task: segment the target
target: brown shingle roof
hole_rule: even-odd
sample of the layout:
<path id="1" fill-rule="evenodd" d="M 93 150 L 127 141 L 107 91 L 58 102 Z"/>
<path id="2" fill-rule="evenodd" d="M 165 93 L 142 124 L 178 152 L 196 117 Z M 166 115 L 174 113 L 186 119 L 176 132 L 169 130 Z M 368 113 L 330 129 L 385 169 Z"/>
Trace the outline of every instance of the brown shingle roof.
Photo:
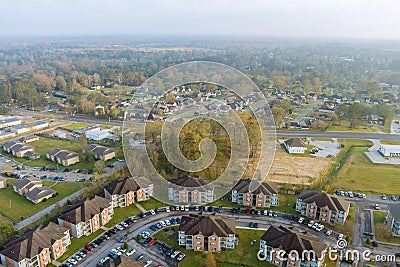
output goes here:
<path id="1" fill-rule="evenodd" d="M 16 237 L 7 244 L 4 249 L 0 253 L 15 261 L 19 262 L 25 258 L 29 258 L 29 259 L 38 254 L 45 248 L 49 248 L 53 244 L 55 240 L 59 240 L 65 236 L 65 232 L 69 230 L 68 229 L 51 222 L 45 226 L 42 225 L 35 229 L 30 229 L 21 235 Z"/>
<path id="2" fill-rule="evenodd" d="M 112 195 L 116 195 L 116 194 L 120 195 L 125 194 L 131 191 L 136 191 L 140 189 L 141 187 L 136 181 L 134 177 L 129 177 L 122 180 L 117 180 L 112 182 L 105 187 L 106 190 Z"/>
<path id="3" fill-rule="evenodd" d="M 277 227 L 271 226 L 263 235 L 260 239 L 266 241 L 266 245 L 276 249 L 280 249 L 288 253 L 295 250 L 300 254 L 305 250 L 313 250 L 319 258 L 323 250 L 327 248 L 327 245 L 321 242 L 310 234 L 305 232 L 300 232 L 293 228 L 286 228 L 282 226 Z"/>
<path id="4" fill-rule="evenodd" d="M 65 221 L 75 224 L 88 221 L 90 219 L 95 215 L 100 213 L 111 205 L 110 200 L 97 196 L 96 195 L 93 199 L 81 201 L 75 205 L 68 209 L 64 211 L 62 215 L 59 218 Z"/>
<path id="5" fill-rule="evenodd" d="M 350 204 L 349 202 L 333 195 L 327 194 L 327 193 L 323 191 L 313 190 L 304 190 L 299 194 L 298 198 L 302 200 L 303 202 L 307 203 L 311 203 L 315 202 L 318 207 L 325 207 L 327 206 L 330 210 L 337 211 L 345 211 L 349 208 Z"/>
<path id="6" fill-rule="evenodd" d="M 230 234 L 235 234 L 236 232 L 235 230 L 236 224 L 234 219 L 224 218 L 220 216 L 210 215 L 192 215 L 186 216 L 182 216 L 181 223 L 179 227 L 179 231 L 184 231 L 186 235 L 192 235 L 201 234 L 204 236 L 210 236 L 214 234 L 218 235 L 220 237 L 226 237 Z"/>
<path id="7" fill-rule="evenodd" d="M 36 179 L 28 179 L 24 178 L 14 183 L 13 186 L 20 190 L 28 186 L 31 187 L 30 184 L 40 184 L 41 186 L 42 182 L 40 180 Z"/>
<path id="8" fill-rule="evenodd" d="M 264 182 L 263 183 L 259 185 L 259 187 L 254 191 L 250 193 L 256 194 L 260 194 L 261 193 L 265 195 L 271 195 L 276 194 L 278 193 L 276 189 L 268 183 Z M 242 179 L 234 186 L 235 187 L 231 190 L 236 191 L 239 193 L 249 193 L 250 191 L 250 184 L 252 180 L 248 179 Z"/>
<path id="9" fill-rule="evenodd" d="M 186 187 L 189 191 L 192 186 L 194 191 L 194 189 L 201 191 L 211 190 L 211 185 L 208 185 L 208 181 L 200 177 L 184 176 L 185 177 L 181 177 L 174 179 L 170 180 L 171 184 L 170 187 L 180 189 L 179 186 L 182 187 Z"/>
<path id="10" fill-rule="evenodd" d="M 54 190 L 49 187 L 45 186 L 43 187 L 35 188 L 32 190 L 28 191 L 25 195 L 25 197 L 33 201 L 35 201 L 47 196 L 50 196 L 56 193 L 57 191 Z"/>

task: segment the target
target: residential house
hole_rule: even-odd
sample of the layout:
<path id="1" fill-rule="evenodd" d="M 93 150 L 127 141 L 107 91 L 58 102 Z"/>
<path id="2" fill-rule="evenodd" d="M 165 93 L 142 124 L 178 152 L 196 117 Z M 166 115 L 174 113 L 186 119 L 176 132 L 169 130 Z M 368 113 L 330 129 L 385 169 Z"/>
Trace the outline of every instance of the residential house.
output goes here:
<path id="1" fill-rule="evenodd" d="M 112 219 L 113 213 L 113 207 L 111 201 L 107 199 L 97 196 L 94 197 L 94 198 L 81 201 L 74 205 L 68 208 L 58 217 L 58 221 L 59 225 L 63 226 L 69 229 L 72 236 L 76 238 L 79 238 L 83 236 L 87 236 L 96 231 L 106 224 Z"/>
<path id="2" fill-rule="evenodd" d="M 387 224 L 393 232 L 395 236 L 400 236 L 400 204 L 390 204 L 388 214 L 386 220 Z"/>
<path id="3" fill-rule="evenodd" d="M 35 158 L 40 157 L 40 155 L 36 153 L 35 152 L 35 148 L 32 146 L 28 145 L 24 143 L 14 141 L 10 141 L 3 144 L 3 150 L 7 152 L 7 153 L 11 153 L 13 156 L 18 158 L 27 157 L 34 159 Z"/>
<path id="4" fill-rule="evenodd" d="M 76 163 L 80 161 L 78 153 L 70 151 L 60 148 L 56 148 L 46 153 L 46 158 L 52 161 L 62 165 L 64 166 L 68 166 Z"/>
<path id="5" fill-rule="evenodd" d="M 208 182 L 200 177 L 184 176 L 186 177 L 180 177 L 176 179 L 171 179 L 168 189 L 168 199 L 175 202 L 180 203 L 201 204 L 212 203 L 215 199 L 214 192 L 214 188 L 212 185 L 208 185 Z"/>
<path id="6" fill-rule="evenodd" d="M 29 229 L 21 235 L 16 237 L 10 241 L 0 253 L 1 264 L 7 267 L 44 267 L 51 263 L 52 260 L 56 260 L 62 256 L 68 249 L 68 247 L 71 243 L 69 231 L 68 229 L 51 222 L 49 224 L 40 226 L 35 229 Z"/>
<path id="7" fill-rule="evenodd" d="M 292 227 L 286 228 L 282 226 L 277 227 L 272 225 L 263 235 L 260 239 L 260 257 L 265 259 L 268 263 L 281 267 L 324 267 L 323 252 L 328 249 L 328 245 L 324 244 L 318 239 L 314 237 L 309 233 L 305 232 L 301 232 Z M 300 256 L 296 259 L 290 258 L 289 255 L 295 255 L 294 250 Z M 312 251 L 316 254 L 307 254 Z M 285 251 L 285 254 L 281 253 Z M 280 256 L 284 254 L 284 257 Z"/>
<path id="8" fill-rule="evenodd" d="M 304 141 L 299 138 L 293 138 L 283 142 L 284 145 L 288 153 L 295 154 L 304 154 L 307 149 L 307 145 L 304 142 Z"/>
<path id="9" fill-rule="evenodd" d="M 100 145 L 94 144 L 90 144 L 90 145 L 84 148 L 83 149 L 83 153 L 89 152 L 93 152 L 95 156 L 95 158 L 101 160 L 106 161 L 111 159 L 115 157 L 116 155 L 116 153 L 114 149 L 111 149 Z"/>
<path id="10" fill-rule="evenodd" d="M 153 184 L 149 180 L 144 177 L 139 177 L 135 178 L 129 177 L 122 180 L 116 180 L 107 185 L 104 189 L 105 198 L 110 199 L 113 207 L 125 207 L 131 205 L 131 204 L 148 200 L 153 194 Z"/>
<path id="11" fill-rule="evenodd" d="M 6 188 L 7 186 L 7 179 L 3 177 L 0 176 L 0 189 Z"/>
<path id="12" fill-rule="evenodd" d="M 24 143 L 28 143 L 32 142 L 37 141 L 39 140 L 39 136 L 33 135 L 29 135 L 31 136 L 26 136 L 19 139 L 18 139 L 19 141 Z"/>
<path id="13" fill-rule="evenodd" d="M 193 214 L 191 215 L 183 215 L 181 221 L 178 231 L 178 244 L 188 250 L 201 251 L 208 251 L 217 252 L 224 251 L 227 249 L 234 249 L 238 244 L 238 238 L 236 235 L 236 223 L 234 219 L 221 217 L 222 216 Z"/>
<path id="14" fill-rule="evenodd" d="M 36 204 L 41 202 L 46 199 L 48 199 L 54 196 L 57 192 L 57 191 L 51 188 L 46 186 L 42 186 L 42 181 L 40 180 L 30 179 L 32 180 L 26 179 L 21 179 L 13 184 L 13 188 L 14 192 L 26 197 L 28 200 Z"/>
<path id="15" fill-rule="evenodd" d="M 274 206 L 278 206 L 279 203 L 278 198 L 278 191 L 270 184 L 266 182 L 260 183 L 256 181 L 253 181 L 255 183 L 259 183 L 256 189 L 250 192 L 250 185 L 252 180 L 248 179 L 240 179 L 232 189 L 231 198 L 232 202 L 240 205 L 261 208 L 269 207 Z"/>
<path id="16" fill-rule="evenodd" d="M 330 102 L 325 103 L 324 105 L 319 108 L 319 112 L 332 113 L 336 112 L 335 111 L 335 104 Z"/>
<path id="17" fill-rule="evenodd" d="M 298 196 L 295 209 L 299 212 L 304 216 L 308 217 L 321 222 L 333 224 L 338 223 L 344 223 L 346 220 L 349 213 L 350 206 L 349 202 L 337 196 L 329 194 L 323 191 L 311 190 L 303 190 Z"/>

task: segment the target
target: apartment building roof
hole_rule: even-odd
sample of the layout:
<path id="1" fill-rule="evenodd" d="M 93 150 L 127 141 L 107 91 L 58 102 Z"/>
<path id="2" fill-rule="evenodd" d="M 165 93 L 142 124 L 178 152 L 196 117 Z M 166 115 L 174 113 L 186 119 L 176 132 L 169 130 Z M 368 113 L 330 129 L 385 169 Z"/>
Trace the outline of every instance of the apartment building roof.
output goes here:
<path id="1" fill-rule="evenodd" d="M 225 237 L 231 234 L 236 234 L 236 224 L 234 219 L 224 218 L 220 216 L 210 215 L 194 215 L 182 216 L 181 223 L 179 227 L 179 231 L 184 231 L 186 235 L 194 235 L 201 234 L 204 236 L 210 236 L 214 234 L 220 237 Z"/>
<path id="2" fill-rule="evenodd" d="M 271 195 L 276 194 L 278 193 L 276 189 L 273 186 L 266 182 L 262 182 L 253 192 L 251 192 L 253 194 L 258 194 Z M 240 193 L 250 193 L 250 185 L 250 184 L 252 180 L 248 179 L 240 179 L 236 184 L 232 190 L 237 192 Z M 253 181 L 256 182 L 258 181 Z"/>
<path id="3" fill-rule="evenodd" d="M 106 155 L 110 153 L 114 153 L 115 151 L 114 149 L 108 148 L 100 145 L 94 144 L 90 144 L 90 145 L 84 148 L 83 151 L 83 152 L 87 152 L 89 151 L 93 152 L 97 155 Z"/>
<path id="4" fill-rule="evenodd" d="M 319 207 L 327 207 L 331 210 L 336 211 L 347 211 L 350 206 L 349 202 L 339 197 L 333 195 L 327 194 L 327 193 L 323 191 L 313 190 L 304 190 L 299 194 L 298 199 L 300 199 L 304 202 L 309 204 L 314 203 Z"/>
<path id="5" fill-rule="evenodd" d="M 42 183 L 40 180 L 36 179 L 28 179 L 24 178 L 14 183 L 13 186 L 14 187 L 19 190 L 23 189 L 23 188 L 27 187 L 27 189 L 29 189 L 33 186 L 37 184 L 40 184 L 41 187 Z"/>
<path id="6" fill-rule="evenodd" d="M 65 236 L 65 232 L 69 230 L 64 227 L 58 225 L 52 222 L 48 223 L 50 224 L 45 225 L 41 225 L 35 229 L 30 229 L 25 232 L 21 235 L 16 237 L 10 241 L 0 253 L 13 260 L 19 262 L 26 258 L 30 259 L 41 252 L 44 248 L 48 248 L 57 240 L 59 240 Z"/>
<path id="7" fill-rule="evenodd" d="M 170 180 L 171 184 L 170 187 L 174 187 L 177 188 L 181 187 L 185 187 L 189 190 L 192 190 L 189 188 L 193 187 L 193 190 L 198 189 L 196 190 L 202 191 L 206 191 L 207 189 L 211 189 L 211 187 L 206 180 L 200 177 L 184 176 L 185 177 L 181 177 L 174 179 Z"/>
<path id="8" fill-rule="evenodd" d="M 389 209 L 390 213 L 396 222 L 400 222 L 400 204 L 398 203 L 396 204 L 391 204 L 389 205 Z"/>
<path id="9" fill-rule="evenodd" d="M 88 221 L 90 219 L 95 215 L 100 213 L 106 208 L 110 207 L 110 200 L 97 196 L 94 197 L 94 198 L 81 201 L 67 209 L 63 213 L 59 218 L 65 221 L 75 224 Z"/>
<path id="10" fill-rule="evenodd" d="M 127 193 L 131 191 L 136 191 L 144 187 L 137 182 L 136 178 L 130 177 L 124 179 L 120 180 L 116 180 L 107 185 L 105 188 L 111 195 L 122 195 Z M 148 186 L 152 183 L 146 179 L 147 181 L 147 186 Z M 142 180 L 145 180 L 144 176 Z M 144 182 L 140 184 L 144 185 Z"/>
<path id="11" fill-rule="evenodd" d="M 306 250 L 310 251 L 311 250 L 315 252 L 316 256 L 320 257 L 322 252 L 328 246 L 317 239 L 313 237 L 310 233 L 305 232 L 301 232 L 292 227 L 286 228 L 282 226 L 277 227 L 275 226 L 271 226 L 263 235 L 260 239 L 265 241 L 267 245 L 274 248 L 283 250 L 288 253 L 295 250 L 301 255 L 302 252 Z"/>

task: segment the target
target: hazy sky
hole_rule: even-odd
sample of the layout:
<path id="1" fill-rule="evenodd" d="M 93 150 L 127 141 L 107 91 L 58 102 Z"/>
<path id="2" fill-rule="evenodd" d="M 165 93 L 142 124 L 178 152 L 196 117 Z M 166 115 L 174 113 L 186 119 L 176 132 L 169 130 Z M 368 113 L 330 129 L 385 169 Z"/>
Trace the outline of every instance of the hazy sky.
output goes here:
<path id="1" fill-rule="evenodd" d="M 400 39 L 400 0 L 395 0 L 0 0 L 0 35 L 91 35 L 114 34 L 141 34 L 152 35 L 156 34 L 175 35 L 239 35 L 289 37 L 330 37 L 388 39 Z"/>

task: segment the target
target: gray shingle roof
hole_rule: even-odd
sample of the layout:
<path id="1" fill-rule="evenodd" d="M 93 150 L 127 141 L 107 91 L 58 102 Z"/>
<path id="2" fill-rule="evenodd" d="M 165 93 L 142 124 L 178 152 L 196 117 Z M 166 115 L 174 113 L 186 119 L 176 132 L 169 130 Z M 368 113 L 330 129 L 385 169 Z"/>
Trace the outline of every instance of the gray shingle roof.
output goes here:
<path id="1" fill-rule="evenodd" d="M 179 227 L 179 231 L 184 231 L 186 235 L 194 235 L 201 234 L 207 237 L 215 234 L 220 237 L 226 237 L 230 234 L 236 234 L 236 224 L 234 219 L 224 218 L 220 216 L 210 215 L 192 215 L 186 216 L 182 216 L 181 223 Z"/>
<path id="2" fill-rule="evenodd" d="M 256 194 L 260 194 L 261 193 L 265 195 L 271 195 L 276 194 L 278 193 L 276 189 L 273 186 L 266 182 L 263 182 L 263 183 L 259 185 L 259 187 L 254 191 L 250 193 Z M 232 190 L 236 191 L 239 193 L 249 193 L 250 191 L 250 186 L 251 180 L 249 179 L 241 179 L 234 187 Z"/>
<path id="3" fill-rule="evenodd" d="M 327 194 L 327 193 L 323 191 L 313 190 L 304 190 L 299 194 L 298 198 L 303 200 L 302 201 L 306 203 L 311 203 L 315 202 L 318 207 L 323 207 L 327 206 L 330 210 L 337 211 L 345 211 L 349 208 L 350 204 L 349 202 L 339 197 L 333 195 Z"/>

